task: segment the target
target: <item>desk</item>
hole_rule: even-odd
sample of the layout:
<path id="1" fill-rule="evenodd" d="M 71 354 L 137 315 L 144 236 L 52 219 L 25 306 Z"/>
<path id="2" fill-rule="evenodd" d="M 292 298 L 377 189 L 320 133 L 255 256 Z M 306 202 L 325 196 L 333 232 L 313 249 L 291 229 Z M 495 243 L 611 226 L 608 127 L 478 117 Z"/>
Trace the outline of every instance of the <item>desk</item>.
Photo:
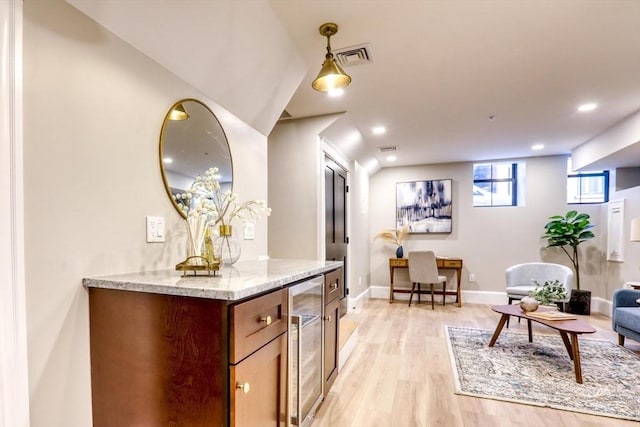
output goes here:
<path id="1" fill-rule="evenodd" d="M 460 258 L 438 258 L 437 256 L 436 261 L 437 267 L 441 269 L 452 269 L 456 270 L 457 286 L 457 291 L 447 291 L 446 295 L 456 295 L 456 300 L 458 307 L 462 307 L 461 290 L 461 276 L 463 265 L 463 260 Z M 407 258 L 389 258 L 390 280 L 390 291 L 389 302 L 393 304 L 394 298 L 394 293 L 411 293 L 410 289 L 394 289 L 394 273 L 396 269 L 401 268 L 408 269 L 408 264 L 409 262 Z M 442 291 L 438 291 L 434 290 L 434 294 L 442 295 Z"/>

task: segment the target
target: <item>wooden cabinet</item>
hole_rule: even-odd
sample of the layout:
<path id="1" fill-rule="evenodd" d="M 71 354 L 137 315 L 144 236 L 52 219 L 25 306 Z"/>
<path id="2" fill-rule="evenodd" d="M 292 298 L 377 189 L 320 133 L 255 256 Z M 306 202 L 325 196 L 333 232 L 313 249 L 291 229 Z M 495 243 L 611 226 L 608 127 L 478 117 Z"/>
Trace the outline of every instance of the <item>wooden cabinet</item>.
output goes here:
<path id="1" fill-rule="evenodd" d="M 208 426 L 271 426 L 284 427 L 286 422 L 287 289 L 278 290 L 232 305 L 228 301 L 109 289 L 89 288 L 93 427 L 116 427 L 142 425 L 154 427 L 177 426 L 201 427 Z"/>
<path id="2" fill-rule="evenodd" d="M 89 286 L 91 380 L 93 427 L 147 426 L 152 427 L 287 427 L 288 374 L 289 289 L 285 287 L 241 300 L 235 301 Z M 338 374 L 341 268 L 325 273 L 322 293 L 324 334 L 316 334 L 321 345 L 316 345 L 317 370 L 323 369 L 322 377 L 316 375 L 317 381 L 324 382 L 325 397 Z M 316 284 L 315 297 L 320 301 L 321 295 Z"/>
<path id="3" fill-rule="evenodd" d="M 325 274 L 325 294 L 324 313 L 323 317 L 324 321 L 324 382 L 324 396 L 326 397 L 330 389 L 338 374 L 339 362 L 339 345 L 340 297 L 340 283 L 342 276 L 342 270 L 338 269 Z"/>
<path id="4" fill-rule="evenodd" d="M 230 367 L 231 413 L 231 420 L 230 425 L 234 427 L 247 426 L 271 426 L 286 427 L 286 380 L 287 334 L 284 333 L 268 343 L 268 344 L 239 363 Z"/>

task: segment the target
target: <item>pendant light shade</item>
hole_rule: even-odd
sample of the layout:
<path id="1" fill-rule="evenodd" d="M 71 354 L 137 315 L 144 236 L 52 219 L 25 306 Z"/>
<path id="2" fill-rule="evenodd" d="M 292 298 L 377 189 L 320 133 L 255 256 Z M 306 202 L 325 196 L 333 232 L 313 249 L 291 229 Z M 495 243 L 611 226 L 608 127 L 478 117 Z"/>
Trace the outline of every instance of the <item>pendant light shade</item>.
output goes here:
<path id="1" fill-rule="evenodd" d="M 188 119 L 190 117 L 188 113 L 185 110 L 182 104 L 180 103 L 172 110 L 169 116 L 169 120 L 179 121 Z"/>
<path id="2" fill-rule="evenodd" d="M 349 85 L 351 81 L 351 77 L 344 72 L 344 71 L 336 61 L 332 52 L 331 53 L 330 37 L 338 32 L 338 26 L 334 23 L 324 23 L 319 29 L 320 34 L 327 37 L 327 52 L 321 69 L 317 77 L 312 83 L 312 87 L 316 90 L 326 92 L 337 89 L 342 89 Z"/>

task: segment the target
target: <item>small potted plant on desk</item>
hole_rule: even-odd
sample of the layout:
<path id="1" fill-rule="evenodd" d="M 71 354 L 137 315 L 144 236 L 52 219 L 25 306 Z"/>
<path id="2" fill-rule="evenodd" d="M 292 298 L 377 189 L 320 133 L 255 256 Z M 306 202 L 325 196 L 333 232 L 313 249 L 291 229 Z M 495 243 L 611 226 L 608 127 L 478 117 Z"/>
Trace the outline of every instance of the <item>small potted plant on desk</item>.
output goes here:
<path id="1" fill-rule="evenodd" d="M 394 244 L 396 247 L 396 258 L 403 258 L 404 254 L 403 246 L 402 245 L 408 234 L 408 228 L 405 224 L 405 226 L 399 228 L 389 229 L 384 230 L 376 235 L 376 238 L 380 238 L 387 242 Z"/>
<path id="2" fill-rule="evenodd" d="M 545 234 L 541 237 L 547 239 L 547 247 L 560 247 L 570 259 L 574 269 L 576 281 L 576 289 L 572 289 L 568 311 L 575 314 L 590 314 L 590 309 L 591 291 L 583 290 L 580 289 L 580 275 L 578 246 L 583 242 L 595 237 L 591 229 L 595 226 L 590 221 L 589 215 L 572 210 L 568 212 L 565 216 L 556 215 L 549 218 L 551 221 L 545 225 Z"/>

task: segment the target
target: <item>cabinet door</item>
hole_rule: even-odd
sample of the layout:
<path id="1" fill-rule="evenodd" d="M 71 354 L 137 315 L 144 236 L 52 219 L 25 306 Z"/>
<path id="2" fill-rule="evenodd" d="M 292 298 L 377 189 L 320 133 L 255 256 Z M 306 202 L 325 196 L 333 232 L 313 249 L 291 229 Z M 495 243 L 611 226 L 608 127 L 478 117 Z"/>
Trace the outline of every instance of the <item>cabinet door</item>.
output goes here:
<path id="1" fill-rule="evenodd" d="M 286 427 L 286 367 L 287 355 L 286 351 L 287 339 L 287 333 L 284 333 L 236 365 L 230 365 L 230 427 Z"/>
<path id="2" fill-rule="evenodd" d="M 339 330 L 340 308 L 340 299 L 335 299 L 325 306 L 325 314 L 324 319 L 325 323 L 324 348 L 324 376 L 325 380 L 324 395 L 326 397 L 338 373 L 339 361 Z"/>

